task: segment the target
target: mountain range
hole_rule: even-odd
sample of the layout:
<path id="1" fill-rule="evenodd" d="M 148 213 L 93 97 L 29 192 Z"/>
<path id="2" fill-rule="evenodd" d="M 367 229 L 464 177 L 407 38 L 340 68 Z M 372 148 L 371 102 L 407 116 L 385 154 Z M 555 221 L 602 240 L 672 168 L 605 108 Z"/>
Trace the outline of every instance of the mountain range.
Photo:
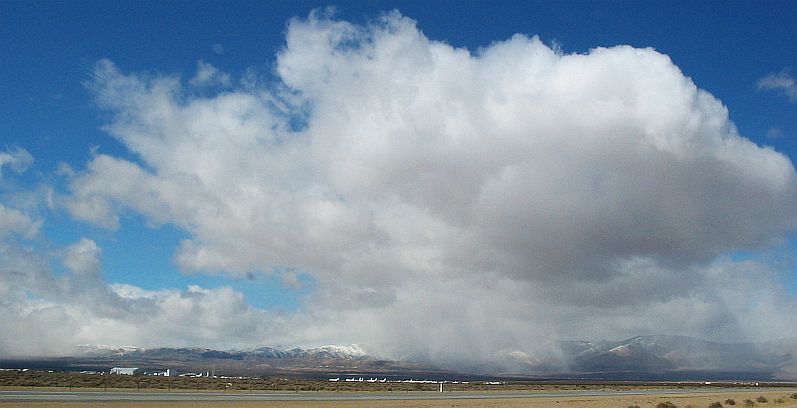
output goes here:
<path id="1" fill-rule="evenodd" d="M 487 375 L 523 378 L 631 380 L 729 379 L 797 380 L 797 337 L 759 343 L 718 343 L 685 336 L 653 335 L 634 337 L 619 341 L 558 341 L 556 357 L 549 361 L 532 358 L 521 350 L 503 351 L 483 360 L 491 363 L 467 366 L 439 367 L 428 363 L 385 359 L 368 353 L 358 345 L 342 346 L 331 345 L 314 348 L 261 347 L 243 350 L 217 350 L 205 348 L 154 348 L 85 346 L 79 356 L 50 359 L 0 360 L 0 366 L 23 363 L 32 368 L 38 367 L 62 369 L 106 369 L 112 366 L 131 366 L 155 369 L 171 368 L 180 371 L 204 372 L 209 370 L 232 375 L 280 375 L 322 378 L 328 376 L 352 374 L 356 373 L 398 377 L 405 376 L 428 377 L 474 376 Z"/>
<path id="2" fill-rule="evenodd" d="M 170 368 L 179 372 L 197 372 L 214 371 L 218 374 L 234 375 L 286 376 L 320 378 L 332 375 L 344 375 L 348 373 L 368 373 L 386 376 L 421 375 L 443 375 L 450 372 L 425 363 L 389 360 L 366 352 L 363 348 L 357 345 L 327 345 L 314 348 L 268 346 L 241 350 L 217 350 L 206 348 L 154 348 L 150 349 L 131 347 L 83 346 L 80 356 L 57 359 L 62 364 L 68 364 L 69 368 L 94 369 L 110 366 L 124 366 L 157 369 Z"/>
<path id="3" fill-rule="evenodd" d="M 787 368 L 794 365 L 797 351 L 797 338 L 763 343 L 745 343 L 727 344 L 712 342 L 684 336 L 660 336 L 639 336 L 618 342 L 606 341 L 596 342 L 561 342 L 562 350 L 571 359 L 573 368 L 582 371 L 621 370 L 642 370 L 651 371 L 674 370 L 737 370 L 768 371 Z"/>

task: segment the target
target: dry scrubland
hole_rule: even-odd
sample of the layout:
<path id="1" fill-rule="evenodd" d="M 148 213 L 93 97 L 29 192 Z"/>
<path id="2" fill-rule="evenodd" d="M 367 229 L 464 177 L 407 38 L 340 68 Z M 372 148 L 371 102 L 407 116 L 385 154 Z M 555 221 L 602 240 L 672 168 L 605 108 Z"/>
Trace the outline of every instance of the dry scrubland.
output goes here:
<path id="1" fill-rule="evenodd" d="M 615 408 L 797 408 L 797 388 L 786 387 L 751 390 L 747 388 L 717 392 L 715 387 L 705 387 L 696 393 L 694 385 L 560 384 L 545 384 L 529 382 L 512 382 L 501 385 L 488 385 L 478 382 L 467 384 L 446 384 L 446 390 L 462 397 L 463 391 L 495 393 L 525 391 L 531 394 L 582 391 L 627 391 L 684 390 L 684 394 L 607 396 L 470 399 L 453 399 L 381 401 L 278 401 L 244 402 L 227 401 L 205 402 L 198 401 L 184 402 L 81 402 L 77 403 L 45 401 L 41 402 L 0 402 L 0 408 L 12 407 L 105 408 L 216 407 L 235 408 L 270 407 L 275 408 L 300 407 L 386 408 L 391 407 L 414 408 L 431 408 L 454 407 L 471 408 L 506 407 Z M 99 391 L 106 390 L 167 392 L 171 390 L 183 392 L 189 391 L 237 393 L 285 391 L 302 392 L 370 392 L 393 393 L 425 391 L 437 398 L 437 384 L 367 383 L 331 383 L 327 381 L 277 378 L 223 379 L 106 375 L 36 372 L 0 372 L 0 390 L 24 390 L 39 389 L 51 391 Z"/>
<path id="2" fill-rule="evenodd" d="M 77 403 L 63 402 L 0 402 L 0 408 L 20 407 L 25 408 L 42 408 L 46 407 L 61 408 L 186 408 L 193 407 L 252 408 L 286 408 L 290 407 L 307 408 L 313 407 L 328 408 L 338 407 L 345 408 L 446 408 L 454 407 L 467 408 L 538 408 L 542 407 L 575 408 L 716 408 L 724 407 L 755 408 L 790 408 L 797 407 L 797 389 L 783 389 L 774 390 L 738 391 L 659 395 L 597 396 L 572 397 L 574 396 L 532 398 L 458 399 L 386 401 L 283 401 L 241 402 L 228 401 L 206 402 L 84 402 Z"/>
<path id="3" fill-rule="evenodd" d="M 307 408 L 313 407 L 330 408 L 334 407 L 351 408 L 446 408 L 454 407 L 467 408 L 533 408 L 546 407 L 569 408 L 637 408 L 717 408 L 721 407 L 758 408 L 784 408 L 797 407 L 797 400 L 790 397 L 797 389 L 783 389 L 774 391 L 762 391 L 669 395 L 582 397 L 540 398 L 427 400 L 395 401 L 329 401 L 325 402 L 307 401 L 223 402 L 129 402 L 87 403 L 29 402 L 0 403 L 1 408 L 12 407 L 35 408 L 51 407 L 56 408 L 160 408 L 175 407 L 179 408 L 200 407 L 247 408 L 286 408 L 290 407 Z M 729 400 L 733 400 L 734 404 L 729 404 Z"/>
<path id="4" fill-rule="evenodd" d="M 179 391 L 256 392 L 282 391 L 303 392 L 434 392 L 438 390 L 439 384 L 403 383 L 331 382 L 324 380 L 293 378 L 206 378 L 111 375 L 84 374 L 75 372 L 15 371 L 0 371 L 0 389 L 13 389 L 48 388 L 55 390 L 76 390 L 80 389 L 103 390 Z M 475 380 L 468 383 L 446 383 L 444 387 L 446 391 L 461 392 L 475 392 L 528 391 L 532 392 L 583 391 L 591 390 L 600 391 L 616 391 L 643 390 L 667 388 L 671 390 L 696 388 L 700 383 L 654 383 L 650 385 L 634 384 L 617 384 L 603 383 L 599 384 L 577 383 L 546 383 L 527 381 L 512 381 L 497 385 Z"/>

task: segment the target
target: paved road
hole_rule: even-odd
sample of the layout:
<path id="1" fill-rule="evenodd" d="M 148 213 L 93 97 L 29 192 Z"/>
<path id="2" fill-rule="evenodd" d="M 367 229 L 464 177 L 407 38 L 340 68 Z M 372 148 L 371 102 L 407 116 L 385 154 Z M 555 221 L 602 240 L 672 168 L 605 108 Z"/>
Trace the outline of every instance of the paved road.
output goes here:
<path id="1" fill-rule="evenodd" d="M 436 393 L 432 392 L 358 393 L 321 393 L 317 392 L 283 393 L 241 393 L 237 392 L 223 393 L 193 392 L 142 392 L 110 391 L 106 392 L 88 391 L 40 391 L 36 390 L 0 391 L 0 401 L 20 402 L 25 401 L 56 401 L 71 402 L 94 401 L 132 401 L 137 402 L 158 401 L 323 401 L 364 400 L 419 400 L 442 399 L 485 399 L 563 397 L 678 394 L 749 391 L 741 388 L 725 389 L 713 388 L 711 389 L 670 389 L 611 391 L 583 391 L 561 392 L 492 392 L 488 393 L 470 392 L 452 392 Z M 758 387 L 756 391 L 766 391 Z"/>

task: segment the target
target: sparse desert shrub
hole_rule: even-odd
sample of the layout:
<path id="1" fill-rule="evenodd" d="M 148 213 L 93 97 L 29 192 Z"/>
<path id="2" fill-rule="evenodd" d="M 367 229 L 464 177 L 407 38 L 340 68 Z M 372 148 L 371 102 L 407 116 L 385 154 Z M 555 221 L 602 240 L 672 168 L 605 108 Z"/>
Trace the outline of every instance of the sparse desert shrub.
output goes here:
<path id="1" fill-rule="evenodd" d="M 632 405 L 628 406 L 628 408 L 640 408 L 640 406 L 638 405 Z"/>
<path id="2" fill-rule="evenodd" d="M 708 407 L 709 408 L 722 408 L 723 406 L 721 402 L 717 401 L 716 402 L 712 402 Z"/>
<path id="3" fill-rule="evenodd" d="M 725 402 L 726 405 L 735 405 L 736 403 L 734 399 L 726 399 Z"/>
<path id="4" fill-rule="evenodd" d="M 750 399 L 745 399 L 744 402 L 744 406 L 747 407 L 752 407 L 756 404 Z"/>
<path id="5" fill-rule="evenodd" d="M 797 393 L 793 393 L 795 394 L 791 394 L 790 397 L 792 399 L 797 399 Z"/>
<path id="6" fill-rule="evenodd" d="M 774 403 L 779 404 L 785 403 L 785 400 L 782 398 L 778 398 L 774 400 Z"/>
<path id="7" fill-rule="evenodd" d="M 760 396 L 756 398 L 756 401 L 760 403 L 767 403 L 768 401 L 768 399 L 767 398 L 763 396 Z"/>
<path id="8" fill-rule="evenodd" d="M 662 402 L 656 405 L 656 408 L 677 408 L 677 406 L 673 403 L 669 401 L 664 401 L 666 402 Z"/>

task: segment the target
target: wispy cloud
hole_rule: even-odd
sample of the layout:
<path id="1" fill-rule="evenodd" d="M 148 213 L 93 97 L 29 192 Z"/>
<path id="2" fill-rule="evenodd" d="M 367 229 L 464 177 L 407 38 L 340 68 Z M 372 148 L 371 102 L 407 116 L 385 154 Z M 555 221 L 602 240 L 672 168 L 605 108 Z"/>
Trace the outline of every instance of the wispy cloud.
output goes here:
<path id="1" fill-rule="evenodd" d="M 771 128 L 767 131 L 766 136 L 767 137 L 765 138 L 774 140 L 783 138 L 784 134 L 782 130 L 778 128 Z"/>
<path id="2" fill-rule="evenodd" d="M 3 167 L 7 166 L 12 170 L 18 173 L 25 171 L 33 162 L 33 157 L 25 149 L 17 148 L 8 149 L 4 152 L 0 152 L 0 178 L 2 178 Z"/>
<path id="3" fill-rule="evenodd" d="M 194 77 L 189 80 L 189 83 L 194 86 L 216 86 L 214 85 L 226 86 L 230 86 L 230 76 L 212 65 L 203 61 L 199 61 L 197 65 L 197 71 Z"/>
<path id="4" fill-rule="evenodd" d="M 789 98 L 789 100 L 793 102 L 797 101 L 797 84 L 789 71 L 784 69 L 784 70 L 776 74 L 770 74 L 760 79 L 757 84 L 758 90 L 769 90 L 778 91 Z"/>

